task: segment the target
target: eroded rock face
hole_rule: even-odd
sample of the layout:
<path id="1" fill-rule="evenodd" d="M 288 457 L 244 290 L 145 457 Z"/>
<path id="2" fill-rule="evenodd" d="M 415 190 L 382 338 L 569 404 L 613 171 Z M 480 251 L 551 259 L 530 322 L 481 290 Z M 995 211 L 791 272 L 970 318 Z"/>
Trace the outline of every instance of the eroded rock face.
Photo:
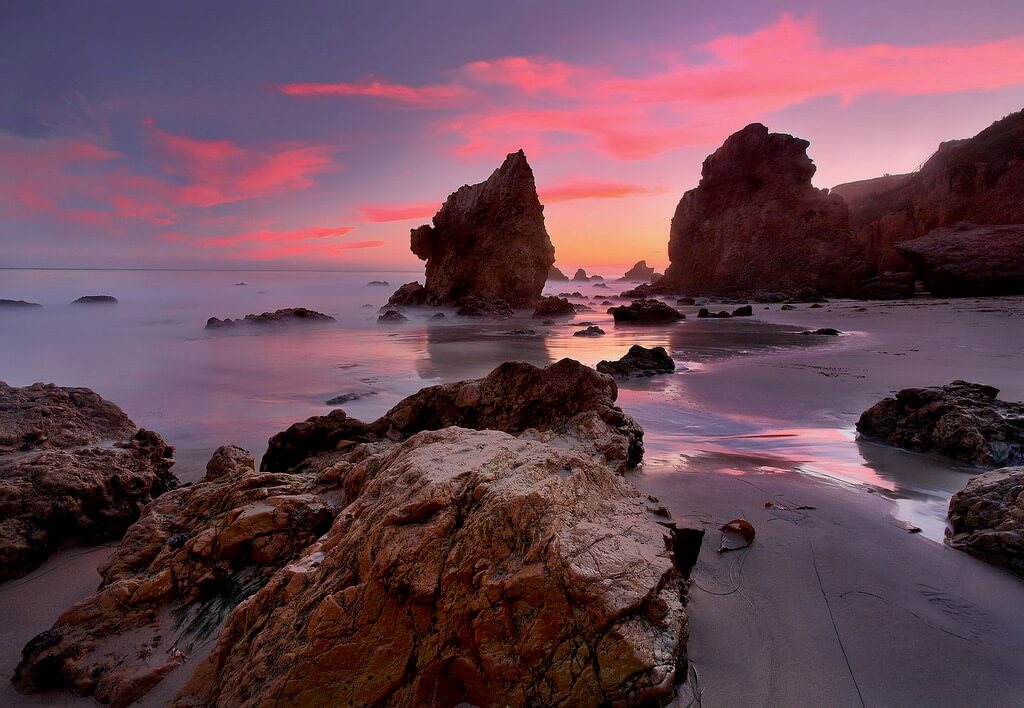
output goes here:
<path id="1" fill-rule="evenodd" d="M 533 173 L 522 150 L 507 156 L 506 161 L 484 182 L 462 188 L 450 195 L 431 223 L 411 230 L 411 251 L 426 263 L 426 303 L 433 305 L 457 305 L 469 295 L 485 301 L 501 300 L 516 308 L 529 306 L 539 299 L 546 279 L 554 261 L 554 249 L 544 225 L 543 208 L 538 198 Z"/>
<path id="2" fill-rule="evenodd" d="M 633 301 L 630 305 L 626 305 L 609 308 L 608 311 L 616 322 L 640 324 L 673 322 L 685 319 L 684 315 L 670 306 L 656 299 L 641 299 Z"/>
<path id="3" fill-rule="evenodd" d="M 911 264 L 933 294 L 942 297 L 1010 295 L 1024 294 L 1024 224 L 980 227 L 965 225 L 949 229 L 937 229 L 920 238 L 895 244 L 895 250 Z"/>
<path id="4" fill-rule="evenodd" d="M 1018 575 L 1024 576 L 1024 467 L 1007 467 L 976 475 L 970 479 L 964 489 L 953 495 L 949 507 L 949 523 L 946 541 L 952 547 L 966 552 L 990 564 L 1005 568 Z"/>
<path id="5" fill-rule="evenodd" d="M 664 373 L 672 373 L 675 369 L 675 363 L 664 347 L 658 347 L 646 348 L 639 345 L 632 345 L 626 354 L 617 361 L 602 361 L 597 364 L 597 370 L 603 373 L 622 378 L 651 376 Z"/>
<path id="6" fill-rule="evenodd" d="M 669 245 L 670 265 L 658 286 L 693 295 L 730 294 L 760 289 L 786 291 L 810 286 L 825 294 L 849 294 L 870 274 L 861 247 L 850 231 L 847 207 L 841 198 L 811 186 L 815 166 L 806 153 L 809 142 L 786 134 L 769 133 L 765 125 L 753 124 L 730 136 L 722 146 L 704 161 L 700 185 L 684 194 L 672 220 Z"/>
<path id="7" fill-rule="evenodd" d="M 389 705 L 662 705 L 672 700 L 675 682 L 685 679 L 685 579 L 693 562 L 680 553 L 682 534 L 662 508 L 642 497 L 617 472 L 641 452 L 639 428 L 615 406 L 615 381 L 568 359 L 543 369 L 507 362 L 483 379 L 427 388 L 368 425 L 339 411 L 295 425 L 272 439 L 259 474 L 246 450 L 222 447 L 211 458 L 204 481 L 169 492 L 149 505 L 102 570 L 103 583 L 95 595 L 73 606 L 26 647 L 14 682 L 22 692 L 67 688 L 119 707 L 144 698 L 157 685 L 164 695 L 184 684 L 175 705 L 231 705 L 272 701 L 308 705 L 368 704 Z M 218 636 L 209 657 L 187 655 L 208 636 Z M 505 428 L 478 431 L 456 426 Z"/>
<path id="8" fill-rule="evenodd" d="M 335 318 L 316 311 L 305 308 L 286 308 L 260 314 L 248 314 L 244 318 L 234 319 L 219 319 L 213 316 L 207 321 L 206 329 L 212 329 L 232 327 L 253 324 L 257 325 L 278 324 L 284 324 L 294 322 L 335 322 Z"/>
<path id="9" fill-rule="evenodd" d="M 265 584 L 276 569 L 293 558 L 328 529 L 344 495 L 310 476 L 254 473 L 252 455 L 238 447 L 221 447 L 211 458 L 204 481 L 168 492 L 147 506 L 100 572 L 103 578 L 98 593 L 68 608 L 50 629 L 27 644 L 13 681 L 21 692 L 38 692 L 67 687 L 101 702 L 124 706 L 138 699 L 183 664 L 191 649 L 213 635 L 233 606 Z"/>
<path id="10" fill-rule="evenodd" d="M 233 612 L 214 649 L 179 695 L 176 705 L 236 705 L 271 701 L 307 705 L 629 705 L 666 703 L 685 670 L 686 618 L 680 602 L 685 583 L 674 565 L 669 534 L 636 491 L 604 465 L 538 441 L 518 439 L 502 432 L 449 429 L 421 433 L 347 471 L 348 486 L 359 488 L 358 497 L 343 510 L 328 533 Z"/>
<path id="11" fill-rule="evenodd" d="M 138 429 L 118 407 L 86 388 L 62 388 L 48 383 L 16 388 L 0 382 L 0 581 L 22 576 L 41 564 L 63 541 L 97 543 L 119 538 L 138 516 L 144 504 L 178 483 L 171 469 L 174 451 L 154 432 Z"/>
<path id="12" fill-rule="evenodd" d="M 546 435 L 568 435 L 574 447 L 620 470 L 638 463 L 643 455 L 642 429 L 614 403 L 619 392 L 614 380 L 571 359 L 564 359 L 541 369 L 525 362 L 505 362 L 484 378 L 428 387 L 402 401 L 375 422 L 365 423 L 349 417 L 341 409 L 297 424 L 271 438 L 260 469 L 284 471 L 309 462 L 313 457 L 358 443 L 385 440 L 399 440 L 421 431 L 455 426 L 477 429 L 493 429 L 516 435 L 526 434 L 542 438 Z"/>
<path id="13" fill-rule="evenodd" d="M 843 195 L 850 207 L 851 224 L 864 246 L 869 260 L 878 272 L 906 270 L 908 263 L 892 245 L 924 236 L 934 229 L 953 226 L 964 221 L 982 225 L 1024 224 L 1024 112 L 1017 112 L 998 121 L 972 138 L 943 143 L 918 171 L 910 175 L 898 175 L 862 183 L 837 186 L 834 191 Z M 989 249 L 977 249 L 972 252 L 983 259 Z"/>
<path id="14" fill-rule="evenodd" d="M 897 446 L 918 451 L 934 451 L 962 461 L 981 466 L 1004 466 L 1024 464 L 1024 404 L 997 400 L 998 388 L 957 380 L 945 386 L 902 390 L 894 397 L 884 399 L 862 414 L 857 424 L 857 430 L 863 435 L 885 441 Z"/>
<path id="15" fill-rule="evenodd" d="M 428 292 L 419 282 L 410 282 L 399 287 L 390 297 L 385 307 L 408 306 L 422 306 L 427 304 L 428 298 Z"/>

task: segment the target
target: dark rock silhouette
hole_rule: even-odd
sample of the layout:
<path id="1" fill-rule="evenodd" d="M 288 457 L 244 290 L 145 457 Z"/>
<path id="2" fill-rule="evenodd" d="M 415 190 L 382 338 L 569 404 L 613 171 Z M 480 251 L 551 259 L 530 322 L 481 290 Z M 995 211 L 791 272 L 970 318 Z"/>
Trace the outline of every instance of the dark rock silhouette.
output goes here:
<path id="1" fill-rule="evenodd" d="M 600 361 L 596 367 L 598 371 L 614 376 L 626 378 L 633 377 L 646 377 L 666 373 L 672 373 L 676 368 L 673 360 L 663 347 L 646 348 L 639 345 L 632 345 L 626 354 L 617 361 Z"/>
<path id="2" fill-rule="evenodd" d="M 422 306 L 427 304 L 429 297 L 427 290 L 418 282 L 410 282 L 399 287 L 390 297 L 386 305 L 387 307 L 398 306 Z"/>
<path id="3" fill-rule="evenodd" d="M 380 323 L 400 323 L 408 321 L 408 318 L 404 316 L 401 312 L 396 309 L 389 309 L 378 316 L 377 321 Z"/>
<path id="4" fill-rule="evenodd" d="M 411 233 L 411 251 L 426 263 L 425 286 L 427 304 L 455 306 L 469 296 L 485 300 L 501 300 L 516 308 L 531 306 L 540 298 L 546 278 L 554 262 L 554 250 L 544 224 L 543 208 L 538 198 L 533 173 L 522 150 L 507 156 L 506 161 L 483 183 L 464 186 L 449 196 L 430 224 L 413 229 Z"/>
<path id="5" fill-rule="evenodd" d="M 671 322 L 686 319 L 684 315 L 665 303 L 655 299 L 642 299 L 633 301 L 630 305 L 626 305 L 609 308 L 608 312 L 613 315 L 615 322 L 634 323 L 660 323 Z"/>
<path id="6" fill-rule="evenodd" d="M 809 142 L 785 134 L 769 133 L 765 126 L 753 123 L 728 138 L 723 145 L 704 161 L 700 185 L 682 196 L 672 221 L 669 245 L 670 265 L 658 287 L 691 294 L 731 294 L 761 289 L 787 292 L 808 286 L 826 294 L 850 294 L 870 273 L 861 248 L 851 233 L 846 205 L 840 197 L 812 187 L 811 180 L 816 168 L 806 153 Z"/>
<path id="7" fill-rule="evenodd" d="M 546 318 L 558 316 L 575 316 L 575 309 L 573 304 L 563 297 L 547 296 L 540 299 L 536 305 L 533 313 L 533 317 Z"/>
<path id="8" fill-rule="evenodd" d="M 626 281 L 630 280 L 639 281 L 651 281 L 655 279 L 656 273 L 654 268 L 648 266 L 645 260 L 639 261 L 622 276 L 619 280 Z"/>
<path id="9" fill-rule="evenodd" d="M 32 308 L 43 307 L 39 304 L 22 300 L 0 299 L 0 308 Z"/>
<path id="10" fill-rule="evenodd" d="M 547 280 L 552 281 L 568 281 L 569 279 L 560 269 L 553 265 L 549 269 L 547 277 Z"/>
<path id="11" fill-rule="evenodd" d="M 118 302 L 115 297 L 108 295 L 91 295 L 87 296 L 83 296 L 73 301 L 72 304 L 117 304 Z"/>
<path id="12" fill-rule="evenodd" d="M 920 238 L 895 244 L 895 249 L 910 263 L 932 293 L 943 297 L 1014 295 L 1024 294 L 1024 224 L 976 227 L 966 225 L 950 229 L 937 229 Z"/>
<path id="13" fill-rule="evenodd" d="M 337 321 L 333 317 L 305 308 L 287 308 L 269 312 L 265 312 L 259 315 L 249 314 L 243 318 L 235 319 L 221 319 L 214 317 L 209 318 L 206 325 L 206 329 L 214 329 L 235 327 L 241 325 L 264 325 L 285 324 L 293 322 L 301 322 L 320 323 Z"/>

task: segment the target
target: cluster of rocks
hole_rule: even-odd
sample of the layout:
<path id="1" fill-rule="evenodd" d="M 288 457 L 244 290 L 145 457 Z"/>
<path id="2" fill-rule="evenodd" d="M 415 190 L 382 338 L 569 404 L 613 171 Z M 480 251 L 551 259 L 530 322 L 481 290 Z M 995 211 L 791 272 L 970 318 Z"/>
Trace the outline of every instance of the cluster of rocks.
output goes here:
<path id="1" fill-rule="evenodd" d="M 365 424 L 339 410 L 294 425 L 272 438 L 257 472 L 246 450 L 224 447 L 213 455 L 203 481 L 165 493 L 148 506 L 101 570 L 103 581 L 95 594 L 70 608 L 25 647 L 14 683 L 23 692 L 69 689 L 118 706 L 144 699 L 165 682 L 177 689 L 176 705 L 223 705 L 278 701 L 315 704 L 666 704 L 686 674 L 686 581 L 694 556 L 667 513 L 616 474 L 640 461 L 643 431 L 615 405 L 615 380 L 570 359 L 542 368 L 507 362 L 483 379 L 426 388 L 401 402 L 378 420 Z M 209 655 L 188 661 L 188 653 L 212 636 L 216 638 Z"/>
<path id="2" fill-rule="evenodd" d="M 701 308 L 698 312 L 697 317 L 701 319 L 724 319 L 736 317 L 749 317 L 753 315 L 752 305 L 744 305 L 734 309 L 731 313 L 725 310 L 714 312 L 706 308 Z"/>
<path id="3" fill-rule="evenodd" d="M 998 388 L 962 381 L 955 381 L 945 386 L 902 390 L 893 397 L 884 399 L 863 413 L 856 426 L 861 435 L 912 450 L 934 452 L 978 466 L 1000 468 L 975 475 L 950 501 L 947 543 L 984 561 L 1024 576 L 1024 413 L 1024 403 L 997 400 Z"/>
<path id="4" fill-rule="evenodd" d="M 244 318 L 232 319 L 221 319 L 214 317 L 209 318 L 206 324 L 206 329 L 218 329 L 236 327 L 240 325 L 267 325 L 284 324 L 296 322 L 320 323 L 337 321 L 333 317 L 310 309 L 301 308 L 286 308 L 260 314 L 248 314 Z"/>
<path id="5" fill-rule="evenodd" d="M 0 383 L 0 581 L 20 577 L 39 565 L 64 542 L 98 543 L 116 539 L 137 519 L 141 510 L 149 501 L 178 484 L 170 469 L 174 461 L 173 450 L 154 432 L 137 428 L 120 408 L 88 389 L 39 384 L 19 388 Z"/>
<path id="6" fill-rule="evenodd" d="M 540 318 L 560 317 L 567 316 L 571 317 L 575 316 L 576 310 L 574 305 L 564 297 L 557 296 L 545 296 L 538 301 L 534 309 L 533 317 Z"/>

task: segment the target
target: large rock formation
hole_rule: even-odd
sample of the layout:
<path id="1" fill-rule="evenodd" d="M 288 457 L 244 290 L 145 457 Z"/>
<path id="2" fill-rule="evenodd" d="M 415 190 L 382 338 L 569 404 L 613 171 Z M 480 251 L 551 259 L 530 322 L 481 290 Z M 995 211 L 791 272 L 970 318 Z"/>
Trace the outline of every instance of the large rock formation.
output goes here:
<path id="1" fill-rule="evenodd" d="M 613 380 L 569 359 L 542 369 L 519 363 L 504 364 L 484 379 L 428 388 L 404 401 L 375 423 L 361 423 L 340 411 L 293 426 L 273 439 L 258 474 L 245 450 L 223 447 L 211 459 L 205 480 L 165 495 L 149 506 L 102 570 L 104 581 L 96 595 L 68 609 L 52 628 L 27 644 L 14 681 L 22 692 L 69 688 L 116 705 L 128 705 L 165 681 L 162 696 L 185 684 L 174 703 L 181 706 L 280 703 L 311 705 L 636 705 L 664 705 L 685 675 L 686 618 L 683 603 L 689 567 L 684 536 L 658 507 L 616 474 L 638 449 L 640 430 L 614 403 L 616 389 Z M 188 651 L 217 635 L 209 657 L 189 660 Z"/>
<path id="2" fill-rule="evenodd" d="M 624 274 L 620 281 L 644 281 L 649 282 L 660 276 L 655 272 L 654 268 L 647 265 L 646 260 L 640 260 L 628 270 Z"/>
<path id="3" fill-rule="evenodd" d="M 17 389 L 0 382 L 0 581 L 24 575 L 42 563 L 60 544 L 69 541 L 95 543 L 119 538 L 136 519 L 145 503 L 178 484 L 172 472 L 173 450 L 154 432 L 138 429 L 119 407 L 86 388 L 64 388 L 45 383 Z"/>
<path id="4" fill-rule="evenodd" d="M 892 246 L 896 243 L 920 237 L 937 228 L 952 226 L 962 221 L 985 225 L 1024 224 L 1024 110 L 1001 119 L 972 138 L 942 143 L 917 173 L 837 186 L 833 191 L 844 196 L 850 208 L 851 224 L 864 246 L 869 260 L 878 272 L 906 270 L 908 264 Z M 975 251 L 983 259 L 989 248 Z"/>
<path id="5" fill-rule="evenodd" d="M 1024 576 L 1024 467 L 1008 467 L 980 474 L 971 478 L 964 489 L 953 495 L 949 507 L 949 527 L 946 541 L 954 548 L 964 551 L 986 562 L 1005 568 L 1018 575 Z"/>
<path id="6" fill-rule="evenodd" d="M 921 451 L 934 451 L 965 462 L 988 467 L 1024 464 L 1024 404 L 997 400 L 998 388 L 957 380 L 947 386 L 901 390 L 895 396 L 884 399 L 863 413 L 857 423 L 857 430 L 866 437 L 879 439 L 900 447 Z"/>
<path id="7" fill-rule="evenodd" d="M 895 244 L 895 248 L 913 267 L 933 294 L 942 297 L 1005 295 L 1024 294 L 1024 224 L 1003 226 L 984 226 L 962 225 L 955 228 L 933 230 L 923 237 Z"/>
<path id="8" fill-rule="evenodd" d="M 433 219 L 433 224 L 420 226 L 411 231 L 411 251 L 426 263 L 425 285 L 427 302 L 432 305 L 458 305 L 463 298 L 472 296 L 485 300 L 503 300 L 513 307 L 527 307 L 539 299 L 554 259 L 554 249 L 544 225 L 543 208 L 538 198 L 533 173 L 522 150 L 507 156 L 506 160 L 485 182 L 461 188 L 450 196 Z"/>
<path id="9" fill-rule="evenodd" d="M 765 126 L 753 123 L 728 138 L 723 145 L 704 161 L 699 186 L 683 195 L 672 219 L 669 246 L 670 265 L 658 288 L 696 294 L 730 294 L 759 290 L 794 291 L 808 286 L 826 295 L 848 295 L 870 274 L 860 246 L 850 232 L 847 208 L 841 198 L 811 186 L 815 166 L 806 153 L 809 142 L 785 134 L 769 133 Z"/>

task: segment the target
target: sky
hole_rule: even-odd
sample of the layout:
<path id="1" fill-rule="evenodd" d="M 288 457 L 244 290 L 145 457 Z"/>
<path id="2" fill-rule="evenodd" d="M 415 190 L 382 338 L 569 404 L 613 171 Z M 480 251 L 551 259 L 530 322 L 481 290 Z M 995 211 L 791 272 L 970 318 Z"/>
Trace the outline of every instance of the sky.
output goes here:
<path id="1" fill-rule="evenodd" d="M 698 184 L 702 160 L 730 134 L 753 122 L 808 139 L 818 187 L 916 169 L 943 140 L 969 137 L 1004 115 L 1024 108 L 1024 4 L 1018 0 L 812 0 L 719 2 L 584 0 L 229 1 L 0 0 L 0 263 L 0 267 L 70 267 L 416 269 L 422 265 L 409 251 L 409 229 L 428 221 L 451 191 L 484 180 L 511 151 L 523 148 L 534 170 L 558 265 L 569 272 L 581 266 L 613 276 L 639 259 L 664 268 L 670 217 L 682 193 Z"/>

